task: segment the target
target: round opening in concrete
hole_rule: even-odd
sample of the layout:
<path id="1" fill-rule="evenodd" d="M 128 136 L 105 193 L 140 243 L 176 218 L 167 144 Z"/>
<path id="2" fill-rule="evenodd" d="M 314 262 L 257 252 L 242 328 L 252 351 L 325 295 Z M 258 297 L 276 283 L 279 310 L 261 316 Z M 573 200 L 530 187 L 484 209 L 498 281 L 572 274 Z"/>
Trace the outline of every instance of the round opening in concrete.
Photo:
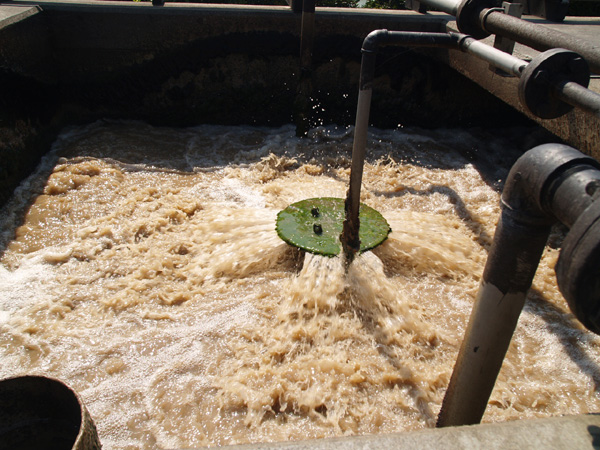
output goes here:
<path id="1" fill-rule="evenodd" d="M 76 393 L 60 381 L 40 376 L 23 376 L 0 381 L 0 449 L 25 450 L 40 450 L 47 449 L 58 450 L 67 449 L 88 450 L 101 448 L 94 423 Z"/>

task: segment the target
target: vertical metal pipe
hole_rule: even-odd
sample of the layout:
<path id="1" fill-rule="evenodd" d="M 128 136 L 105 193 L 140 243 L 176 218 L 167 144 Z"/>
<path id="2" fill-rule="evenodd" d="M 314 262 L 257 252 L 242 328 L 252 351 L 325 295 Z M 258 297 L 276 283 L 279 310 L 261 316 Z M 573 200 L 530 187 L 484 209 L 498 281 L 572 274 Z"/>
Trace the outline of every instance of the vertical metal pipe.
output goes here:
<path id="1" fill-rule="evenodd" d="M 310 68 L 312 61 L 312 53 L 314 40 L 315 22 L 315 10 L 316 0 L 303 0 L 302 18 L 301 25 L 301 68 Z"/>
<path id="2" fill-rule="evenodd" d="M 558 219 L 567 224 L 573 224 L 592 202 L 592 189 L 600 180 L 598 172 L 599 164 L 594 160 L 567 146 L 558 144 L 545 144 L 537 147 L 524 154 L 512 167 L 502 193 L 502 212 L 482 277 L 482 281 L 437 422 L 437 427 L 465 425 L 479 423 L 484 412 L 508 347 L 550 231 L 550 225 Z"/>
<path id="3" fill-rule="evenodd" d="M 480 422 L 507 351 L 528 291 L 532 281 L 548 237 L 550 229 L 546 224 L 532 224 L 524 223 L 515 217 L 511 209 L 505 207 L 497 227 L 492 248 L 485 267 L 482 281 L 442 407 L 437 422 L 438 427 L 475 424 Z"/>
<path id="4" fill-rule="evenodd" d="M 350 182 L 345 204 L 345 218 L 340 240 L 345 257 L 346 267 L 350 264 L 355 256 L 360 250 L 359 227 L 360 194 L 366 148 L 373 79 L 375 74 L 376 50 L 382 45 L 394 45 L 412 47 L 436 47 L 457 48 L 459 34 L 439 33 L 404 32 L 391 32 L 382 29 L 371 32 L 363 42 L 359 93 L 355 126 Z"/>
<path id="5" fill-rule="evenodd" d="M 360 195 L 368 131 L 370 108 L 372 93 L 372 86 L 371 82 L 373 78 L 376 54 L 372 52 L 363 50 L 361 65 L 361 75 L 356 117 L 354 135 L 350 181 L 345 204 L 346 217 L 343 223 L 343 229 L 340 238 L 347 265 L 351 262 L 360 249 L 359 226 Z"/>

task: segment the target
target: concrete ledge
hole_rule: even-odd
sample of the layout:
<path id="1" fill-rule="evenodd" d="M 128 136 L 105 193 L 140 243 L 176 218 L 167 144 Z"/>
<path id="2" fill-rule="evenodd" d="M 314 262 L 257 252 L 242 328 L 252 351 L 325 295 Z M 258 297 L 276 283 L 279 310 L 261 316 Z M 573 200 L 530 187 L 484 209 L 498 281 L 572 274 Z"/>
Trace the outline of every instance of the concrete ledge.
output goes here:
<path id="1" fill-rule="evenodd" d="M 0 5 L 0 30 L 34 15 L 40 12 L 42 10 L 37 6 L 33 6 L 19 5 L 15 6 L 11 5 Z"/>
<path id="2" fill-rule="evenodd" d="M 554 134 L 562 139 L 568 144 L 600 160 L 600 117 L 575 109 L 561 117 L 547 120 L 538 118 L 528 112 L 520 102 L 518 94 L 519 78 L 502 76 L 489 69 L 489 64 L 471 55 L 458 51 L 449 51 L 446 62 L 457 71 L 475 82 L 488 91 Z M 526 19 L 594 43 L 600 48 L 600 21 L 596 18 L 573 18 L 567 17 L 564 23 L 560 24 L 550 23 L 542 19 L 526 17 Z M 538 55 L 538 51 L 520 44 L 515 44 L 514 56 L 527 61 Z M 590 80 L 589 89 L 600 93 L 600 79 L 595 77 Z M 457 31 L 456 22 L 448 22 L 447 26 L 450 31 Z M 488 45 L 493 46 L 494 42 L 494 36 L 481 40 Z"/>
<path id="3" fill-rule="evenodd" d="M 341 438 L 264 444 L 254 444 L 224 447 L 233 450 L 266 450 L 270 449 L 287 450 L 329 450 L 338 449 L 365 450 L 369 449 L 388 450 L 406 449 L 433 450 L 443 449 L 450 450 L 467 449 L 471 450 L 518 449 L 540 450 L 553 449 L 597 449 L 600 445 L 600 415 L 567 416 L 563 417 L 514 421 L 502 423 L 435 429 L 393 434 L 346 437 Z"/>
<path id="4" fill-rule="evenodd" d="M 154 6 L 149 2 L 95 0 L 15 0 L 12 4 L 24 6 L 37 6 L 46 11 L 73 11 L 78 12 L 90 10 L 96 13 L 102 11 L 135 14 L 186 14 L 191 13 L 204 14 L 209 13 L 246 15 L 265 14 L 292 15 L 299 18 L 301 14 L 295 13 L 287 6 L 196 3 L 186 3 L 168 2 L 163 6 Z M 421 14 L 413 11 L 354 8 L 316 7 L 316 15 L 324 17 L 340 17 L 364 20 L 395 21 L 402 23 L 409 21 L 416 21 L 441 25 L 452 19 L 448 14 L 434 12 L 426 14 Z"/>

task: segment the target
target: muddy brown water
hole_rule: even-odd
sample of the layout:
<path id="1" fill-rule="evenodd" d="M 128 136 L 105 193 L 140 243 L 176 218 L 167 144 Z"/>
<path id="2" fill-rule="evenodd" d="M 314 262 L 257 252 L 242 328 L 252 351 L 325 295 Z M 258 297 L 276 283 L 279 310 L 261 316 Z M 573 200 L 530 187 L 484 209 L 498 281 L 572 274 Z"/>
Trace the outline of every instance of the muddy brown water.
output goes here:
<path id="1" fill-rule="evenodd" d="M 275 233 L 276 213 L 291 203 L 311 197 L 344 197 L 347 188 L 353 129 L 332 127 L 313 130 L 307 140 L 296 139 L 293 128 L 201 127 L 186 129 L 154 128 L 141 123 L 104 121 L 64 131 L 34 176 L 25 181 L 3 212 L 0 276 L 0 377 L 39 373 L 63 380 L 80 394 L 95 421 L 104 449 L 176 448 L 416 430 L 434 425 L 470 312 L 499 213 L 501 183 L 521 149 L 527 129 L 488 132 L 479 130 L 374 130 L 370 133 L 361 200 L 381 212 L 394 230 L 385 244 L 355 260 L 346 276 L 339 259 L 304 254 L 281 241 Z M 485 422 L 599 411 L 600 340 L 577 324 L 557 289 L 553 270 L 561 237 L 557 230 L 546 249 L 530 295 L 484 417 Z M 34 199 L 23 220 L 20 213 Z"/>

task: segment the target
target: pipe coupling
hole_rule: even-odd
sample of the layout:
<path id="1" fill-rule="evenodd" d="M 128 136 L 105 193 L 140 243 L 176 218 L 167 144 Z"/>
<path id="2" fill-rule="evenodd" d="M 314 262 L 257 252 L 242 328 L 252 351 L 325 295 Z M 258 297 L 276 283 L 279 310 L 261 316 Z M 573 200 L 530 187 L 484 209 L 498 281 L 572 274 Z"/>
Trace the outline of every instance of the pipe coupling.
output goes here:
<path id="1" fill-rule="evenodd" d="M 577 53 L 563 49 L 551 49 L 538 55 L 526 66 L 521 75 L 518 88 L 520 101 L 530 113 L 542 119 L 551 119 L 559 117 L 572 110 L 573 106 L 559 99 L 553 92 L 558 82 L 565 81 L 574 82 L 584 87 L 589 86 L 590 72 L 587 62 Z"/>
<path id="2" fill-rule="evenodd" d="M 457 8 L 456 19 L 458 29 L 463 33 L 467 34 L 477 39 L 482 39 L 489 36 L 491 33 L 484 29 L 483 23 L 480 19 L 480 13 L 485 9 L 497 7 L 499 3 L 495 0 L 462 0 Z"/>
<path id="3" fill-rule="evenodd" d="M 600 195 L 595 195 L 596 199 L 581 215 L 570 230 L 564 242 L 556 267 L 556 274 L 559 288 L 577 319 L 588 329 L 596 334 L 600 334 Z M 600 194 L 600 189 L 596 185 L 597 194 Z"/>

